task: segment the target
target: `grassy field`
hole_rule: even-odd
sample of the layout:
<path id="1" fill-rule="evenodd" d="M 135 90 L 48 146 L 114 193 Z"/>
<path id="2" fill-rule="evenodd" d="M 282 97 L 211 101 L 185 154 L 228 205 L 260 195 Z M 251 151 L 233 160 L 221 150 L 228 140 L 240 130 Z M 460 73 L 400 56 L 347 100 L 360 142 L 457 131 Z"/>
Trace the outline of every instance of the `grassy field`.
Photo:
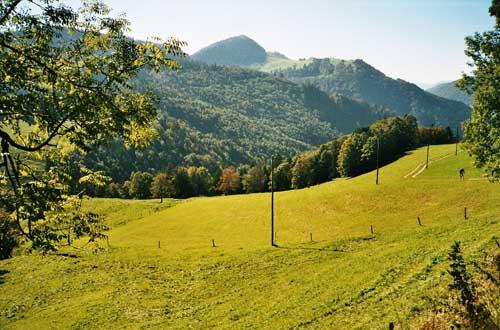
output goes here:
<path id="1" fill-rule="evenodd" d="M 326 329 L 386 329 L 389 322 L 394 322 L 397 329 L 412 329 L 427 317 L 439 298 L 448 294 L 447 253 L 454 240 L 462 240 L 465 256 L 469 259 L 495 248 L 494 237 L 500 236 L 500 185 L 483 180 L 464 151 L 455 156 L 455 146 L 430 146 L 431 161 L 429 168 L 419 173 L 420 167 L 425 160 L 425 148 L 419 149 L 380 170 L 380 185 L 376 186 L 374 172 L 351 179 L 342 179 L 306 189 L 276 193 L 277 248 L 270 247 L 270 193 L 169 201 L 161 205 L 156 201 L 131 201 L 100 199 L 84 201 L 85 207 L 104 214 L 112 228 L 109 234 L 109 248 L 96 254 L 88 250 L 70 251 L 76 256 L 20 256 L 0 262 L 0 329 Z M 466 171 L 466 181 L 458 180 L 458 170 L 462 166 Z M 467 207 L 468 219 L 463 219 L 464 207 Z M 422 219 L 422 226 L 417 225 L 417 215 Z"/>

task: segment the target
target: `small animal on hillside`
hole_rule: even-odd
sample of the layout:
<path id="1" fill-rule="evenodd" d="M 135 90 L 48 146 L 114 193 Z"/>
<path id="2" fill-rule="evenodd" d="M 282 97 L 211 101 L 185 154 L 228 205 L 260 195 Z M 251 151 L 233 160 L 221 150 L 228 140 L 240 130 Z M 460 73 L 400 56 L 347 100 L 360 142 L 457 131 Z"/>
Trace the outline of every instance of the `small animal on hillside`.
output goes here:
<path id="1" fill-rule="evenodd" d="M 465 171 L 462 167 L 459 171 L 459 175 L 461 180 L 464 180 L 465 176 Z"/>

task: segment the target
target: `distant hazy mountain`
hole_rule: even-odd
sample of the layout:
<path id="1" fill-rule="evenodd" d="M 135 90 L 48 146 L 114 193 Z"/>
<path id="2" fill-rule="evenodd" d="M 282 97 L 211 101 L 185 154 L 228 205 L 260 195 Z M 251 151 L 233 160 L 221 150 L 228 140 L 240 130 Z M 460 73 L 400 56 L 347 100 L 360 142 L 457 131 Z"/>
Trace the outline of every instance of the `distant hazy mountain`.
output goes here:
<path id="1" fill-rule="evenodd" d="M 426 90 L 432 87 L 438 85 L 434 83 L 415 82 L 413 83 L 418 86 L 420 88 L 424 90 Z"/>
<path id="2" fill-rule="evenodd" d="M 470 95 L 456 87 L 456 81 L 451 81 L 453 82 L 448 82 L 439 84 L 426 90 L 431 93 L 444 98 L 461 102 L 470 106 L 472 103 L 472 99 Z"/>
<path id="3" fill-rule="evenodd" d="M 223 40 L 215 43 L 196 52 L 190 57 L 194 60 L 208 64 L 215 64 L 233 66 L 247 66 L 255 64 L 260 64 L 266 62 L 267 58 L 267 54 L 264 48 L 254 41 L 246 36 L 242 35 Z"/>
<path id="4" fill-rule="evenodd" d="M 215 63 L 246 67 L 274 74 L 300 83 L 314 85 L 329 94 L 334 93 L 365 101 L 369 103 L 386 107 L 398 114 L 410 114 L 415 115 L 421 125 L 430 125 L 457 126 L 470 115 L 470 109 L 465 104 L 443 98 L 427 92 L 415 85 L 402 80 L 388 77 L 362 60 L 343 60 L 330 58 L 320 59 L 314 58 L 295 60 L 290 59 L 283 55 L 277 56 L 272 53 L 265 53 L 264 49 L 248 37 L 240 36 L 218 42 L 201 50 L 191 58 L 207 63 Z M 237 60 L 246 49 L 251 49 L 248 55 L 253 61 L 245 61 Z M 211 56 L 199 56 L 214 48 L 218 52 L 210 51 Z M 257 52 L 260 56 L 254 56 Z"/>

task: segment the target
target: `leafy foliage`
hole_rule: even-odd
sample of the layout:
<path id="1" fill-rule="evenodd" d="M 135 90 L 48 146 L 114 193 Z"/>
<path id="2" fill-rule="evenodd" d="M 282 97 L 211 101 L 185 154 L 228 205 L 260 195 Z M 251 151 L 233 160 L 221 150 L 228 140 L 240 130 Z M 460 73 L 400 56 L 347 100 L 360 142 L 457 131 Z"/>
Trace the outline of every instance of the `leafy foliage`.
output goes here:
<path id="1" fill-rule="evenodd" d="M 164 173 L 158 173 L 153 179 L 151 186 L 151 193 L 152 197 L 160 198 L 162 203 L 164 197 L 172 193 L 173 188 L 172 183 L 169 177 Z"/>
<path id="2" fill-rule="evenodd" d="M 231 167 L 223 170 L 221 178 L 217 188 L 221 193 L 226 194 L 238 193 L 241 189 L 241 185 L 240 172 L 235 168 Z"/>
<path id="3" fill-rule="evenodd" d="M 130 195 L 140 199 L 145 199 L 150 197 L 151 186 L 152 184 L 153 178 L 152 174 L 145 172 L 136 172 L 132 174 L 129 186 L 129 193 Z"/>
<path id="4" fill-rule="evenodd" d="M 242 183 L 244 191 L 248 193 L 259 192 L 267 191 L 269 173 L 268 172 L 263 165 L 259 164 L 249 169 L 249 170 L 243 177 Z"/>
<path id="5" fill-rule="evenodd" d="M 15 222 L 11 218 L 9 214 L 4 209 L 0 209 L 0 260 L 10 258 L 15 247 L 17 247 L 19 243 L 19 234 Z"/>
<path id="6" fill-rule="evenodd" d="M 493 30 L 489 31 L 466 38 L 466 54 L 472 61 L 472 71 L 470 75 L 465 74 L 459 83 L 460 87 L 473 93 L 472 113 L 470 121 L 465 126 L 465 147 L 474 156 L 476 165 L 484 169 L 487 175 L 493 180 L 498 180 L 500 176 L 500 100 L 498 96 L 500 92 L 500 6 L 499 0 L 494 0 L 490 9 L 490 14 L 495 17 L 497 22 Z"/>
<path id="7" fill-rule="evenodd" d="M 0 135 L 3 166 L 7 178 L 0 182 L 12 192 L 4 202 L 9 210 L 15 211 L 18 226 L 25 237 L 32 241 L 34 247 L 52 251 L 64 237 L 70 245 L 72 238 L 87 234 L 91 241 L 99 237 L 99 218 L 92 214 L 83 214 L 69 196 L 73 172 L 78 171 L 71 160 L 71 148 L 84 152 L 112 138 L 121 137 L 126 144 L 143 145 L 156 135 L 150 129 L 156 117 L 156 109 L 150 93 L 133 89 L 129 81 L 145 68 L 157 71 L 163 68 L 179 68 L 175 57 L 184 55 L 181 49 L 183 42 L 173 39 L 158 45 L 159 40 L 136 42 L 126 37 L 129 24 L 124 18 L 112 18 L 109 9 L 99 1 L 85 2 L 78 11 L 52 0 L 28 1 L 15 0 L 0 2 L 0 68 Z M 28 157 L 46 161 L 46 169 L 32 169 Z"/>

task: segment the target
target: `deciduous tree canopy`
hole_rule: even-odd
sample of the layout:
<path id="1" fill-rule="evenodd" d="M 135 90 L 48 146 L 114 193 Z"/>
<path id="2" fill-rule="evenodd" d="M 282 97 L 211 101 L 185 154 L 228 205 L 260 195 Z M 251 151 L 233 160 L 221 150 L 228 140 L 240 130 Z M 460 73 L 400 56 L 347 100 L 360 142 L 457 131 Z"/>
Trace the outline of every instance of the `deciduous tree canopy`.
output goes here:
<path id="1" fill-rule="evenodd" d="M 473 93 L 472 113 L 470 121 L 465 126 L 465 147 L 474 157 L 476 165 L 483 168 L 488 176 L 494 180 L 498 180 L 500 176 L 500 62 L 500 0 L 494 0 L 490 9 L 490 14 L 496 18 L 496 24 L 492 30 L 466 38 L 466 54 L 472 61 L 471 65 L 473 69 L 471 74 L 465 74 L 460 82 L 459 86 Z"/>
<path id="2" fill-rule="evenodd" d="M 148 142 L 154 135 L 149 129 L 156 116 L 156 109 L 148 92 L 139 92 L 131 88 L 130 80 L 146 67 L 157 71 L 165 67 L 173 69 L 178 67 L 175 56 L 183 55 L 181 48 L 183 43 L 173 38 L 162 44 L 158 39 L 138 43 L 126 37 L 129 25 L 127 19 L 110 17 L 110 9 L 98 1 L 85 2 L 78 11 L 52 0 L 36 1 L 11 0 L 0 2 L 0 117 L 0 137 L 3 166 L 8 180 L 2 183 L 9 186 L 10 193 L 3 199 L 8 210 L 14 210 L 20 231 L 33 242 L 34 247 L 54 248 L 54 242 L 59 242 L 64 237 L 71 243 L 70 235 L 72 223 L 58 223 L 58 212 L 64 212 L 67 198 L 68 165 L 67 150 L 75 147 L 86 152 L 92 146 L 99 145 L 113 137 L 122 137 L 128 144 L 141 145 Z M 26 161 L 26 152 L 47 161 L 46 171 L 34 171 Z M 95 217 L 79 215 L 81 223 L 94 221 Z M 90 230 L 86 232 L 81 225 L 79 234 L 91 234 Z"/>

